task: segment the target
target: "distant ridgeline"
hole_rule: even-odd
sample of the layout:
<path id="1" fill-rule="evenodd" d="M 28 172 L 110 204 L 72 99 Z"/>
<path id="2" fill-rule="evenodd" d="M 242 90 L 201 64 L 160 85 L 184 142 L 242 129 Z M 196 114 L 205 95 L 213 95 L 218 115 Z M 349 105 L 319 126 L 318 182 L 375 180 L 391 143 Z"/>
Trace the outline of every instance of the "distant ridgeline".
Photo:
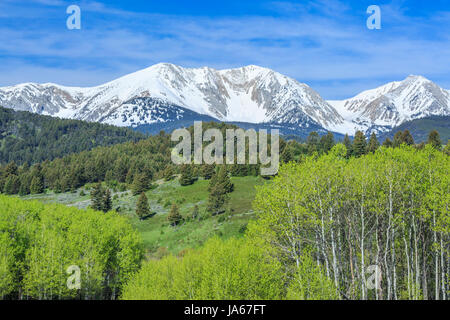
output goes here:
<path id="1" fill-rule="evenodd" d="M 436 130 L 439 134 L 442 141 L 445 145 L 450 138 L 450 116 L 432 116 L 427 118 L 418 119 L 406 122 L 397 127 L 396 127 L 389 132 L 381 136 L 379 140 L 383 140 L 386 138 L 393 140 L 394 135 L 399 131 L 403 131 L 408 130 L 413 137 L 416 143 L 427 142 L 430 131 Z"/>
<path id="2" fill-rule="evenodd" d="M 0 165 L 14 161 L 18 164 L 28 163 L 29 164 L 50 160 L 70 154 L 93 149 L 99 146 L 107 146 L 130 141 L 138 141 L 147 137 L 143 134 L 126 128 L 121 128 L 113 126 L 76 120 L 68 120 L 39 115 L 27 112 L 15 111 L 0 107 Z"/>

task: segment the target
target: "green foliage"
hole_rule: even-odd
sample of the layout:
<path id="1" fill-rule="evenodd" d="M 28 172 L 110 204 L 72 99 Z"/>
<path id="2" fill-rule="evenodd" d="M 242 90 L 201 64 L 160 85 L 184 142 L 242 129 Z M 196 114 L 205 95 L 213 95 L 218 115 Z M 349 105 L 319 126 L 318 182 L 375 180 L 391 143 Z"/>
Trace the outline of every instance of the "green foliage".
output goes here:
<path id="1" fill-rule="evenodd" d="M 143 191 L 139 197 L 137 203 L 136 210 L 136 214 L 141 220 L 148 216 L 150 213 L 150 209 L 148 201 L 148 199 L 145 193 Z"/>
<path id="2" fill-rule="evenodd" d="M 97 183 L 92 189 L 90 194 L 91 196 L 91 208 L 98 211 L 109 212 L 112 208 L 112 206 L 111 193 L 109 189 L 104 189 L 100 183 Z"/>
<path id="3" fill-rule="evenodd" d="M 183 186 L 188 186 L 193 184 L 197 179 L 198 178 L 194 176 L 193 168 L 192 165 L 188 165 L 184 164 L 186 165 L 182 165 L 181 170 L 180 185 Z"/>
<path id="4" fill-rule="evenodd" d="M 135 176 L 133 183 L 131 187 L 132 191 L 132 193 L 134 196 L 139 195 L 144 192 L 148 191 L 149 187 L 149 179 L 147 175 L 145 174 L 139 174 Z"/>
<path id="5" fill-rule="evenodd" d="M 0 196 L 0 298 L 13 299 L 115 299 L 121 292 L 122 287 L 139 268 L 143 253 L 140 237 L 124 218 L 114 213 L 102 215 L 92 210 L 80 210 L 60 205 L 47 205 Z M 81 270 L 81 289 L 70 290 L 66 284 L 69 276 L 66 272 L 69 266 L 78 266 Z"/>
<path id="6" fill-rule="evenodd" d="M 189 250 L 180 258 L 168 256 L 161 260 L 151 261 L 145 264 L 139 273 L 126 286 L 122 298 L 126 300 L 142 300 L 146 299 L 157 300 L 257 300 L 279 299 L 283 297 L 284 291 L 284 279 L 281 264 L 267 254 L 267 250 L 252 246 L 242 240 L 231 239 L 227 241 L 222 241 L 218 239 L 211 239 L 199 250 Z"/>
<path id="7" fill-rule="evenodd" d="M 221 166 L 219 170 L 213 177 L 210 181 L 209 191 L 210 191 L 207 210 L 213 215 L 216 215 L 225 212 L 225 206 L 229 199 L 228 194 L 234 191 L 234 185 L 231 181 L 226 166 Z"/>
<path id="8" fill-rule="evenodd" d="M 179 211 L 179 207 L 175 204 L 172 204 L 170 211 L 167 218 L 171 225 L 172 226 L 177 226 L 183 219 Z"/>
<path id="9" fill-rule="evenodd" d="M 287 268 L 300 264 L 307 248 L 311 248 L 315 263 L 319 263 L 340 293 L 344 293 L 351 299 L 398 299 L 407 291 L 407 299 L 442 299 L 449 289 L 448 263 L 450 238 L 449 193 L 450 162 L 448 156 L 428 145 L 422 150 L 403 145 L 398 148 L 379 148 L 375 153 L 348 159 L 342 157 L 342 152 L 332 152 L 321 157 L 308 157 L 301 164 L 292 163 L 283 165 L 272 183 L 258 188 L 254 206 L 259 219 L 249 225 L 249 236 L 274 247 L 278 258 Z M 368 267 L 378 265 L 381 272 L 381 290 L 370 290 L 367 285 L 365 273 Z"/>
<path id="10" fill-rule="evenodd" d="M 374 153 L 380 146 L 380 144 L 375 133 L 372 133 L 367 147 L 367 151 L 371 153 Z"/>
<path id="11" fill-rule="evenodd" d="M 338 300 L 340 297 L 335 286 L 334 285 L 332 280 L 326 276 L 324 268 L 315 261 L 310 254 L 306 253 L 301 256 L 299 265 L 295 268 L 295 272 L 288 288 L 286 298 L 289 300 Z"/>
<path id="12" fill-rule="evenodd" d="M 442 144 L 438 131 L 434 130 L 430 132 L 427 143 L 431 145 L 434 148 L 438 150 L 441 150 L 442 148 Z"/>
<path id="13" fill-rule="evenodd" d="M 28 163 L 37 163 L 46 160 L 52 160 L 70 154 L 92 149 L 98 146 L 107 146 L 130 141 L 137 141 L 145 138 L 145 135 L 126 128 L 120 128 L 108 125 L 74 120 L 66 120 L 24 112 L 19 112 L 0 107 L 0 164 L 3 164 L 14 161 L 19 164 Z"/>
<path id="14" fill-rule="evenodd" d="M 359 131 L 357 131 L 355 135 L 355 137 L 353 141 L 352 151 L 352 155 L 355 157 L 359 157 L 367 153 L 367 145 L 366 138 L 363 132 Z"/>

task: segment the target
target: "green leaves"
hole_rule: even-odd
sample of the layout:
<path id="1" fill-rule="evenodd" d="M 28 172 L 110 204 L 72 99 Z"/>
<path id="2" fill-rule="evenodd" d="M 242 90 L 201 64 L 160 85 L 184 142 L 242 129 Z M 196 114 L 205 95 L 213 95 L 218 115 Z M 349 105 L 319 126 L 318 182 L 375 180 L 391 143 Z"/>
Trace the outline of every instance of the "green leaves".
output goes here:
<path id="1" fill-rule="evenodd" d="M 244 240 L 232 239 L 224 242 L 218 239 L 211 239 L 201 249 L 188 251 L 182 258 L 177 258 L 172 255 L 156 261 L 149 261 L 136 276 L 127 284 L 122 298 L 126 300 L 142 300 L 146 299 L 159 300 L 167 299 L 174 300 L 188 299 L 193 300 L 212 300 L 216 299 L 235 300 L 281 299 L 284 291 L 284 279 L 281 264 L 267 254 L 267 250 L 253 246 Z"/>
<path id="2" fill-rule="evenodd" d="M 112 212 L 102 215 L 92 210 L 84 211 L 59 205 L 45 205 L 35 202 L 26 202 L 0 195 L 0 207 L 2 211 L 0 217 L 0 297 L 43 299 L 66 299 L 70 298 L 91 299 L 110 299 L 118 296 L 123 285 L 139 267 L 143 254 L 141 240 L 138 234 L 128 223 L 126 219 Z M 69 276 L 66 272 L 68 267 L 73 265 L 81 268 L 81 290 L 70 290 L 66 284 Z"/>

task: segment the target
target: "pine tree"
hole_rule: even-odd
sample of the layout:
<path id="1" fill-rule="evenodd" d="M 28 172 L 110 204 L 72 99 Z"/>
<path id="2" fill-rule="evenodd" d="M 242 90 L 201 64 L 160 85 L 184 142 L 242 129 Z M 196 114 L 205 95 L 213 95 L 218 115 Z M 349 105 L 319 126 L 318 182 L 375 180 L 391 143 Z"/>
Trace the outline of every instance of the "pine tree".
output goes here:
<path id="1" fill-rule="evenodd" d="M 148 191 L 149 187 L 149 183 L 148 178 L 145 174 L 138 174 L 136 175 L 135 175 L 131 189 L 132 189 L 132 194 L 135 196 L 140 194 L 143 192 Z"/>
<path id="2" fill-rule="evenodd" d="M 403 142 L 403 133 L 400 131 L 399 131 L 395 133 L 393 140 L 393 147 L 396 148 L 400 146 Z"/>
<path id="3" fill-rule="evenodd" d="M 402 137 L 402 143 L 403 143 L 407 145 L 411 146 L 415 144 L 414 140 L 410 132 L 407 129 L 403 132 Z"/>
<path id="4" fill-rule="evenodd" d="M 208 212 L 209 212 L 213 215 L 217 215 L 222 213 L 225 212 L 225 206 L 229 199 L 229 198 L 223 184 L 216 184 L 212 189 L 209 195 L 207 207 Z"/>
<path id="5" fill-rule="evenodd" d="M 174 172 L 172 166 L 167 166 L 163 173 L 163 177 L 165 181 L 171 181 L 174 177 Z"/>
<path id="6" fill-rule="evenodd" d="M 112 209 L 112 204 L 111 193 L 109 189 L 106 189 L 103 194 L 102 200 L 102 211 L 106 213 Z"/>
<path id="7" fill-rule="evenodd" d="M 215 165 L 210 165 L 206 164 L 202 166 L 201 174 L 205 180 L 209 180 L 214 176 L 216 169 L 215 170 Z"/>
<path id="8" fill-rule="evenodd" d="M 389 148 L 393 147 L 393 142 L 388 138 L 387 137 L 383 143 L 383 146 Z"/>
<path id="9" fill-rule="evenodd" d="M 320 138 L 318 133 L 313 131 L 309 135 L 306 142 L 308 150 L 308 153 L 311 154 L 318 151 L 319 148 Z"/>
<path id="10" fill-rule="evenodd" d="M 171 209 L 168 216 L 168 221 L 170 222 L 171 226 L 177 226 L 182 220 L 183 219 L 180 213 L 179 214 L 179 209 L 177 205 L 176 204 L 172 204 Z"/>
<path id="11" fill-rule="evenodd" d="M 352 151 L 352 155 L 356 157 L 359 157 L 365 154 L 366 154 L 367 149 L 367 145 L 366 138 L 363 132 L 359 131 L 357 131 L 353 142 Z"/>
<path id="12" fill-rule="evenodd" d="M 41 176 L 34 176 L 31 181 L 30 190 L 31 193 L 34 194 L 40 194 L 44 192 L 44 184 L 43 177 Z"/>
<path id="13" fill-rule="evenodd" d="M 102 211 L 103 209 L 103 195 L 104 191 L 102 187 L 101 183 L 96 183 L 98 184 L 94 185 L 90 193 L 91 197 L 91 205 L 92 209 L 99 211 Z"/>
<path id="14" fill-rule="evenodd" d="M 225 193 L 229 193 L 233 192 L 234 188 L 234 184 L 232 183 L 230 178 L 226 167 L 224 166 L 222 166 L 219 171 L 217 175 L 217 179 L 215 183 L 215 186 L 220 184 L 225 191 Z"/>
<path id="15" fill-rule="evenodd" d="M 150 210 L 149 206 L 148 199 L 145 193 L 143 192 L 138 199 L 136 210 L 136 213 L 138 217 L 142 220 L 150 214 Z"/>
<path id="16" fill-rule="evenodd" d="M 343 142 L 347 150 L 347 157 L 348 159 L 351 155 L 352 151 L 352 143 L 347 133 L 344 138 Z"/>
<path id="17" fill-rule="evenodd" d="M 330 151 L 335 144 L 334 136 L 333 133 L 329 132 L 328 131 L 327 135 L 322 136 L 321 140 L 320 141 L 320 148 L 322 152 L 327 153 Z"/>
<path id="18" fill-rule="evenodd" d="M 427 144 L 431 144 L 435 149 L 440 150 L 442 149 L 442 143 L 438 131 L 434 130 L 432 131 L 431 131 L 429 135 Z"/>
<path id="19" fill-rule="evenodd" d="M 187 186 L 192 185 L 195 181 L 196 180 L 194 177 L 192 167 L 193 166 L 189 165 L 186 164 L 181 167 L 181 176 L 179 181 L 181 186 Z"/>
<path id="20" fill-rule="evenodd" d="M 367 149 L 369 153 L 374 153 L 380 146 L 380 144 L 375 133 L 372 133 L 371 137 L 369 141 Z"/>
<path id="21" fill-rule="evenodd" d="M 10 175 L 6 178 L 4 186 L 4 193 L 8 195 L 11 195 L 18 194 L 20 187 L 20 180 L 18 176 L 16 175 Z"/>

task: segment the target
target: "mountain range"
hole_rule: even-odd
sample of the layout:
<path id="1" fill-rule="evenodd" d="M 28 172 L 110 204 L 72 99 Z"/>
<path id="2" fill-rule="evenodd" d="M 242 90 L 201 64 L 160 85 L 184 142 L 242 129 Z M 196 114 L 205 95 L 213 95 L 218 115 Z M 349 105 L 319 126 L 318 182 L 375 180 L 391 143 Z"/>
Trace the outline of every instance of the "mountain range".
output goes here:
<path id="1" fill-rule="evenodd" d="M 62 86 L 50 83 L 45 84 L 27 83 L 0 88 L 0 105 L 19 111 L 25 111 L 57 117 L 103 123 L 126 127 L 163 127 L 170 125 L 174 128 L 180 123 L 193 120 L 235 122 L 266 126 L 274 126 L 305 133 L 314 129 L 352 135 L 357 130 L 362 130 L 368 134 L 372 132 L 381 133 L 387 132 L 407 121 L 433 116 L 450 116 L 450 92 L 421 76 L 410 76 L 402 81 L 392 82 L 375 89 L 365 91 L 352 98 L 339 101 L 327 101 L 309 86 L 269 69 L 256 66 L 248 66 L 236 69 L 218 70 L 207 68 L 190 69 L 166 63 L 161 63 L 96 87 L 87 88 Z"/>

